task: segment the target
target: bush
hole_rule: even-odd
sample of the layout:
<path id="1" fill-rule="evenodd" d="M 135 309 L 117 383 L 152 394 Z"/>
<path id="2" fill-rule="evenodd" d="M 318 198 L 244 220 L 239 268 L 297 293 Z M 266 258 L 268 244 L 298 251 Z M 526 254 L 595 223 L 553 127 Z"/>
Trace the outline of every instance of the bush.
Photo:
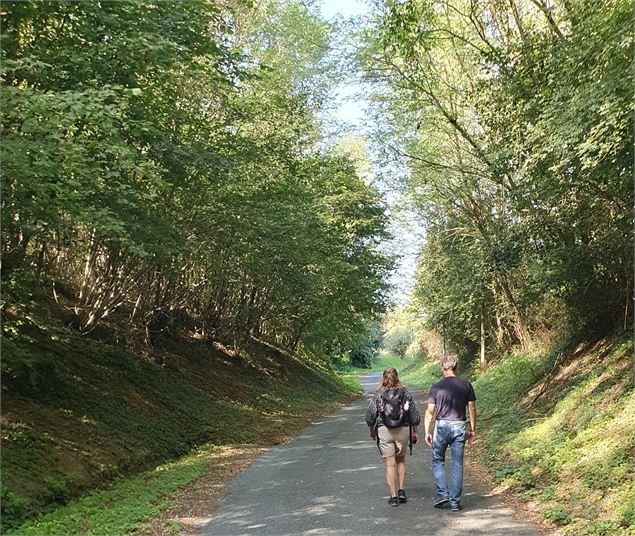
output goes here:
<path id="1" fill-rule="evenodd" d="M 28 501 L 12 492 L 6 487 L 3 480 L 1 491 L 1 508 L 2 526 L 4 530 L 17 527 L 24 522 L 27 512 Z"/>
<path id="2" fill-rule="evenodd" d="M 370 368 L 373 360 L 374 356 L 373 352 L 368 348 L 357 348 L 349 352 L 349 357 L 351 365 L 361 368 Z"/>

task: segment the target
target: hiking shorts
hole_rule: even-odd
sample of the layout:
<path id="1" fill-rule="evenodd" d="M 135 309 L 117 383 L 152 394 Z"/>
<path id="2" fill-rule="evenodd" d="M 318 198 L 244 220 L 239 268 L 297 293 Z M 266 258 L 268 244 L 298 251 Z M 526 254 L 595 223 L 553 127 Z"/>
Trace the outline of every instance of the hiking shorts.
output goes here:
<path id="1" fill-rule="evenodd" d="M 409 426 L 402 426 L 394 428 L 388 428 L 385 426 L 380 426 L 377 431 L 379 439 L 379 445 L 382 457 L 405 456 L 409 441 Z"/>

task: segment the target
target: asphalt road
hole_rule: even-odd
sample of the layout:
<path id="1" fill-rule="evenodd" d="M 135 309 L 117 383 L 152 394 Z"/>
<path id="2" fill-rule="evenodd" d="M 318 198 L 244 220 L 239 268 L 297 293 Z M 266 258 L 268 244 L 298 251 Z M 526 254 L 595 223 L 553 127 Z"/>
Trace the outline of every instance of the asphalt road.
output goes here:
<path id="1" fill-rule="evenodd" d="M 409 501 L 397 507 L 387 506 L 388 495 L 383 464 L 375 443 L 368 438 L 368 429 L 364 422 L 364 415 L 370 395 L 379 381 L 379 375 L 370 375 L 362 379 L 366 394 L 349 405 L 311 425 L 289 443 L 271 449 L 232 481 L 227 488 L 229 492 L 203 530 L 204 536 L 264 535 L 268 536 L 299 535 L 417 535 L 446 536 L 462 534 L 477 535 L 540 536 L 536 528 L 513 519 L 509 510 L 468 478 L 464 481 L 463 510 L 457 513 L 432 508 L 435 491 L 430 468 L 431 456 L 423 441 L 422 426 L 420 430 L 420 443 L 406 459 L 408 476 L 405 487 Z M 425 408 L 419 403 L 422 415 Z"/>

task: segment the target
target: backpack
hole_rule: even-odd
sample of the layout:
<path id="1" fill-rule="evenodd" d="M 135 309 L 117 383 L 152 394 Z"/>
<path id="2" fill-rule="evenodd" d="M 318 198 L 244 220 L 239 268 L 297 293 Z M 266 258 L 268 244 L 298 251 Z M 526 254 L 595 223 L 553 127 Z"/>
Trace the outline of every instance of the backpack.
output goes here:
<path id="1" fill-rule="evenodd" d="M 382 391 L 379 401 L 379 416 L 386 427 L 391 428 L 402 426 L 405 412 L 405 403 L 406 391 L 401 388 L 389 388 Z"/>

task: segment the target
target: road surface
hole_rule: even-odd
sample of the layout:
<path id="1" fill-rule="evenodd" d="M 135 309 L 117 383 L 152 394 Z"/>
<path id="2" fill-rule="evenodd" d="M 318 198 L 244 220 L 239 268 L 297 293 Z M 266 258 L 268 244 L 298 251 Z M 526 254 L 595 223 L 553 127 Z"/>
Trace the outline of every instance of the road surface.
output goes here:
<path id="1" fill-rule="evenodd" d="M 203 530 L 205 536 L 261 535 L 266 536 L 307 535 L 409 535 L 448 536 L 460 534 L 514 536 L 540 536 L 537 529 L 512 517 L 510 509 L 485 492 L 467 477 L 464 482 L 462 502 L 464 509 L 457 513 L 433 508 L 432 503 L 436 495 L 431 475 L 431 453 L 423 442 L 423 425 L 420 429 L 420 443 L 406 459 L 408 476 L 406 481 L 407 503 L 391 508 L 387 503 L 388 495 L 383 464 L 375 443 L 369 439 L 364 417 L 369 397 L 379 381 L 379 375 L 370 375 L 361 379 L 366 394 L 347 406 L 311 425 L 289 443 L 271 449 L 232 481 L 227 488 L 229 492 Z M 426 405 L 418 401 L 422 415 Z"/>

